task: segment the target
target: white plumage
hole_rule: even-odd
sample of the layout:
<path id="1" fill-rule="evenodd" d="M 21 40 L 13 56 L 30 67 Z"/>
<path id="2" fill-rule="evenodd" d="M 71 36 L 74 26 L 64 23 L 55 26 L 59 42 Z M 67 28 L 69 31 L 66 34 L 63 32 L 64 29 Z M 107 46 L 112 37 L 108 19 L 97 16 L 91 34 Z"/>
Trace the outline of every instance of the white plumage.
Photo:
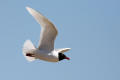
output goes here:
<path id="1" fill-rule="evenodd" d="M 56 37 L 58 33 L 57 29 L 56 28 L 52 22 L 51 22 L 45 17 L 40 13 L 33 9 L 29 7 L 26 7 L 26 8 L 30 14 L 34 17 L 36 21 L 40 24 L 41 28 L 40 40 L 39 43 L 38 48 L 35 48 L 35 47 L 30 40 L 27 40 L 24 44 L 23 49 L 23 53 L 27 60 L 30 61 L 34 61 L 35 59 L 39 59 L 51 62 L 56 62 L 60 61 L 59 58 L 60 58 L 59 53 L 63 53 L 69 50 L 70 48 L 54 49 L 54 42 Z M 67 56 L 65 59 L 69 59 Z"/>

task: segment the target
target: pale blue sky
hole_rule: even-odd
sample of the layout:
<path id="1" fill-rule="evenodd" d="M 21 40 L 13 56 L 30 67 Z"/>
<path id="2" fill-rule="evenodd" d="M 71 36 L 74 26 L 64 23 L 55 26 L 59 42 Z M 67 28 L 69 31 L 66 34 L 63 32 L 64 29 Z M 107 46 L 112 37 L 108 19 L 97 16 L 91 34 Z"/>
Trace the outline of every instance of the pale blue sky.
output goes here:
<path id="1" fill-rule="evenodd" d="M 0 0 L 0 80 L 120 80 L 120 0 Z M 58 63 L 51 63 L 37 60 L 37 61 L 30 63 L 26 61 L 22 54 L 22 47 L 25 40 L 30 39 L 37 47 L 38 43 L 40 30 L 40 26 L 27 11 L 24 7 L 29 6 L 39 11 L 52 21 L 55 24 L 59 31 L 59 34 L 56 40 L 55 45 L 56 48 L 62 48 L 69 47 L 73 49 L 66 53 L 64 53 L 72 59 L 69 61 L 65 60 Z"/>

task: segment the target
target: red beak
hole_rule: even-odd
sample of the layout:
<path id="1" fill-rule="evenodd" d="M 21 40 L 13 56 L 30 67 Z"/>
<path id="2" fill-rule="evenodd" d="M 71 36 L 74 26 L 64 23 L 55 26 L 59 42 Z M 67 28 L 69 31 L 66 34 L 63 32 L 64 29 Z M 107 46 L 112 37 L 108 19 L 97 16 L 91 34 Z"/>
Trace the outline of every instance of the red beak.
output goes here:
<path id="1" fill-rule="evenodd" d="M 69 57 L 65 57 L 65 59 L 70 60 L 70 58 Z"/>

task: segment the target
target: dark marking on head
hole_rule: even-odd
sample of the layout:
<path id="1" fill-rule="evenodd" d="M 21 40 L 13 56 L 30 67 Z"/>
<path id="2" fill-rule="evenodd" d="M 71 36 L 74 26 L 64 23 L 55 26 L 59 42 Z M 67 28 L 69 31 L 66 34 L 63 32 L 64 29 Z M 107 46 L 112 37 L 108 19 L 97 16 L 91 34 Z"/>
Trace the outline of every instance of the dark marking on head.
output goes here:
<path id="1" fill-rule="evenodd" d="M 66 55 L 62 54 L 64 53 L 59 53 L 59 61 L 60 61 L 67 58 Z"/>

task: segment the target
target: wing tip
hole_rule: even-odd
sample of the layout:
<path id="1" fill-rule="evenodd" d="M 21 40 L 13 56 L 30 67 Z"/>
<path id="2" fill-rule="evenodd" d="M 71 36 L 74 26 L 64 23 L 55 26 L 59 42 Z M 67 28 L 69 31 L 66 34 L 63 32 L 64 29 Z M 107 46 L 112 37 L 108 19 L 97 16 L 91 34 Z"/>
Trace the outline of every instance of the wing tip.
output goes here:
<path id="1" fill-rule="evenodd" d="M 30 7 L 28 6 L 24 7 L 28 10 Z"/>
<path id="2" fill-rule="evenodd" d="M 69 50 L 72 48 L 65 48 Z"/>
<path id="3" fill-rule="evenodd" d="M 26 10 L 32 15 L 38 14 L 42 14 L 41 13 L 28 6 L 26 6 Z"/>
<path id="4" fill-rule="evenodd" d="M 26 10 L 28 10 L 28 12 L 32 12 L 30 11 L 33 9 L 28 6 L 26 6 Z"/>

